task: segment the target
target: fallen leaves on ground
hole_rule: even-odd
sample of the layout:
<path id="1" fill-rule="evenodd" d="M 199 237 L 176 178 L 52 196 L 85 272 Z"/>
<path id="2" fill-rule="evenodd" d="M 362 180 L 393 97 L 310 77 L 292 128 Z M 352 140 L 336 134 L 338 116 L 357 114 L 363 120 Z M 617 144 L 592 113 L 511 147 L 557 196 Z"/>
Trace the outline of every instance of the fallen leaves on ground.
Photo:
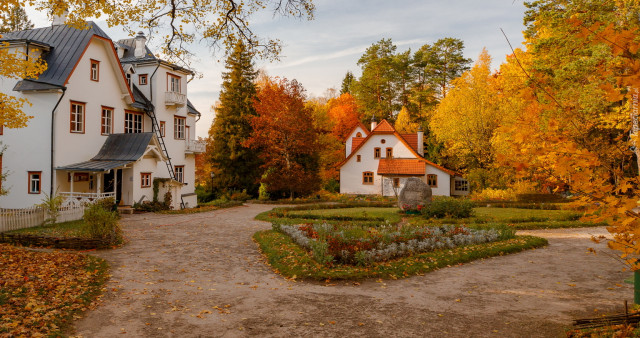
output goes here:
<path id="1" fill-rule="evenodd" d="M 107 266 L 105 262 L 95 257 L 73 253 L 57 251 L 50 252 L 34 251 L 5 244 L 0 244 L 0 336 L 33 336 L 54 335 L 71 322 L 73 314 L 85 309 L 99 293 L 102 285 L 106 279 Z"/>

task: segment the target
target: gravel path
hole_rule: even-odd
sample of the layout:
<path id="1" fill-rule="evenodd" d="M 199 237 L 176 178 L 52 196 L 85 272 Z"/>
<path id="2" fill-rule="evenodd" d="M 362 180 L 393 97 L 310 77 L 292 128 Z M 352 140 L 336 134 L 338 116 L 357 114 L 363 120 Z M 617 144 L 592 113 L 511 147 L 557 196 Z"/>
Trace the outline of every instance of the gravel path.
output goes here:
<path id="1" fill-rule="evenodd" d="M 187 215 L 166 215 L 144 214 L 123 217 L 124 230 L 130 242 L 123 248 L 95 253 L 110 262 L 113 276 L 107 285 L 107 291 L 98 307 L 76 322 L 77 334 L 84 337 L 142 336 L 155 337 L 318 336 L 335 336 L 526 337 L 560 336 L 574 318 L 595 316 L 601 313 L 621 310 L 624 299 L 632 300 L 632 286 L 622 281 L 630 275 L 621 271 L 622 266 L 606 254 L 606 245 L 590 243 L 590 234 L 607 234 L 604 228 L 529 231 L 525 233 L 549 238 L 549 247 L 474 262 L 400 280 L 369 280 L 361 283 L 337 282 L 331 284 L 284 280 L 266 265 L 251 237 L 254 232 L 270 228 L 270 224 L 254 220 L 254 215 L 275 207 L 267 205 L 250 205 L 206 213 Z M 600 252 L 596 255 L 587 253 L 587 248 L 595 246 Z"/>

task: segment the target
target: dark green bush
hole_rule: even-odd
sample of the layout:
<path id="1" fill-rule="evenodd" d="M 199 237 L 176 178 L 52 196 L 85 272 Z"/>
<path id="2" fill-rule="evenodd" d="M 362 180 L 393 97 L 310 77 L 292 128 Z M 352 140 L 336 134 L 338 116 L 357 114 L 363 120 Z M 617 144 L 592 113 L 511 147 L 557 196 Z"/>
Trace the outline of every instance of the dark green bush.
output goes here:
<path id="1" fill-rule="evenodd" d="M 102 239 L 114 244 L 120 243 L 122 240 L 122 233 L 118 221 L 119 217 L 118 213 L 105 208 L 105 205 L 98 203 L 90 204 L 85 210 L 84 215 L 84 220 L 88 228 L 88 231 L 91 237 L 97 239 Z"/>
<path id="2" fill-rule="evenodd" d="M 422 215 L 427 218 L 467 218 L 473 216 L 473 208 L 474 206 L 472 201 L 468 199 L 448 197 L 434 197 L 431 203 L 425 205 L 421 211 Z"/>

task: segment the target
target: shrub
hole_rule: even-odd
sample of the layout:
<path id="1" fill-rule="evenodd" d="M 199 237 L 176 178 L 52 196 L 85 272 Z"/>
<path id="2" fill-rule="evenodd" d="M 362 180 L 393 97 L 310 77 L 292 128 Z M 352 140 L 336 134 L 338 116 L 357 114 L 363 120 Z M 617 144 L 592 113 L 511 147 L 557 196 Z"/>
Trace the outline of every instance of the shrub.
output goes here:
<path id="1" fill-rule="evenodd" d="M 115 200 L 115 198 L 111 197 L 110 198 L 100 199 L 96 201 L 93 202 L 94 204 L 99 205 L 104 209 L 110 211 L 117 211 L 117 206 Z"/>
<path id="2" fill-rule="evenodd" d="M 245 190 L 241 191 L 242 192 L 235 191 L 231 193 L 230 200 L 237 201 L 244 201 L 242 202 L 249 200 L 251 197 L 247 192 L 246 188 Z"/>
<path id="3" fill-rule="evenodd" d="M 48 218 L 44 222 L 45 225 L 49 224 L 51 225 L 56 223 L 59 215 L 59 209 L 64 201 L 64 199 L 59 195 L 50 196 L 45 193 L 45 197 L 42 203 L 38 206 L 40 206 L 46 210 Z"/>
<path id="4" fill-rule="evenodd" d="M 95 203 L 88 206 L 84 214 L 84 220 L 88 228 L 88 232 L 92 238 L 105 240 L 110 243 L 120 243 L 122 240 L 122 233 L 118 221 L 119 218 L 118 213 L 105 208 L 103 205 Z"/>
<path id="5" fill-rule="evenodd" d="M 429 218 L 467 218 L 473 216 L 473 202 L 468 199 L 458 199 L 451 197 L 437 197 L 432 200 L 432 202 L 424 206 L 421 211 L 423 216 Z"/>
<path id="6" fill-rule="evenodd" d="M 516 195 L 513 189 L 496 189 L 488 188 L 481 191 L 473 193 L 471 197 L 472 201 L 511 201 L 515 200 Z"/>

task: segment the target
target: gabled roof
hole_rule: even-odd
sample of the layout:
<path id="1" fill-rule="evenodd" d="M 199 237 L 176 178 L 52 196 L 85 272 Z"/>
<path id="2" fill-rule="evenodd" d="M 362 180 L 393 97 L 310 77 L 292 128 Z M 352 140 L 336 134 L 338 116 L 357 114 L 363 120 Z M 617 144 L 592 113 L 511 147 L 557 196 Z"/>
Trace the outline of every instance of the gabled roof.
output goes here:
<path id="1" fill-rule="evenodd" d="M 400 134 L 405 140 L 414 150 L 418 151 L 418 138 L 417 134 Z"/>
<path id="2" fill-rule="evenodd" d="M 377 170 L 377 174 L 382 175 L 412 175 L 421 176 L 425 175 L 426 171 L 426 163 L 418 159 L 403 159 L 387 158 L 383 158 L 379 160 L 379 165 Z"/>
<path id="3" fill-rule="evenodd" d="M 386 120 L 383 120 L 376 126 L 372 132 L 396 132 L 395 128 L 385 119 Z"/>
<path id="4" fill-rule="evenodd" d="M 352 151 L 342 162 L 337 165 L 338 168 L 342 167 L 345 164 L 353 157 L 360 148 L 362 148 L 371 137 L 376 134 L 392 134 L 398 138 L 410 151 L 414 155 L 416 159 L 444 171 L 452 176 L 461 175 L 451 170 L 434 163 L 424 158 L 418 154 L 417 150 L 410 145 L 405 138 L 400 135 L 391 124 L 390 124 L 384 119 L 372 132 L 368 134 L 366 138 L 354 149 Z"/>
<path id="5" fill-rule="evenodd" d="M 84 52 L 85 48 L 94 35 L 110 40 L 107 34 L 98 26 L 92 22 L 87 22 L 87 29 L 79 29 L 66 25 L 57 25 L 27 30 L 5 33 L 4 32 L 0 41 L 8 41 L 20 39 L 33 40 L 43 43 L 51 47 L 51 50 L 44 55 L 44 59 L 47 63 L 47 69 L 38 77 L 37 82 L 60 86 L 64 86 L 72 71 Z"/>
<path id="6" fill-rule="evenodd" d="M 191 102 L 191 101 L 187 99 L 187 110 L 189 114 L 193 114 L 199 116 L 201 116 L 201 114 L 194 106 Z"/>
<path id="7" fill-rule="evenodd" d="M 130 105 L 133 106 L 133 107 L 149 111 L 153 111 L 154 110 L 154 106 L 151 101 L 146 98 L 146 97 L 135 84 L 133 85 L 132 86 L 132 91 L 134 98 L 134 102 Z"/>
<path id="8" fill-rule="evenodd" d="M 365 137 L 355 137 L 353 138 L 352 139 L 352 147 L 351 151 L 353 151 L 359 147 L 361 143 L 365 140 Z"/>
<path id="9" fill-rule="evenodd" d="M 146 52 L 144 57 L 140 58 L 136 58 L 134 54 L 135 50 L 135 38 L 125 39 L 119 40 L 115 43 L 118 47 L 123 49 L 124 51 L 123 57 L 119 60 L 123 63 L 152 61 L 156 61 L 158 60 L 146 45 L 145 47 Z"/>
<path id="10" fill-rule="evenodd" d="M 135 133 L 113 134 L 108 136 L 98 154 L 88 161 L 73 164 L 56 168 L 57 170 L 80 171 L 106 171 L 123 166 L 136 161 L 145 155 L 149 146 L 154 144 L 157 145 L 157 140 L 154 133 Z M 161 152 L 158 152 L 162 158 Z"/>
<path id="11" fill-rule="evenodd" d="M 352 128 L 349 132 L 346 137 L 348 138 L 359 126 L 365 133 L 365 135 L 369 135 L 370 133 L 370 132 L 366 127 L 365 125 L 360 122 Z M 342 141 L 346 141 L 346 138 L 345 140 Z"/>

